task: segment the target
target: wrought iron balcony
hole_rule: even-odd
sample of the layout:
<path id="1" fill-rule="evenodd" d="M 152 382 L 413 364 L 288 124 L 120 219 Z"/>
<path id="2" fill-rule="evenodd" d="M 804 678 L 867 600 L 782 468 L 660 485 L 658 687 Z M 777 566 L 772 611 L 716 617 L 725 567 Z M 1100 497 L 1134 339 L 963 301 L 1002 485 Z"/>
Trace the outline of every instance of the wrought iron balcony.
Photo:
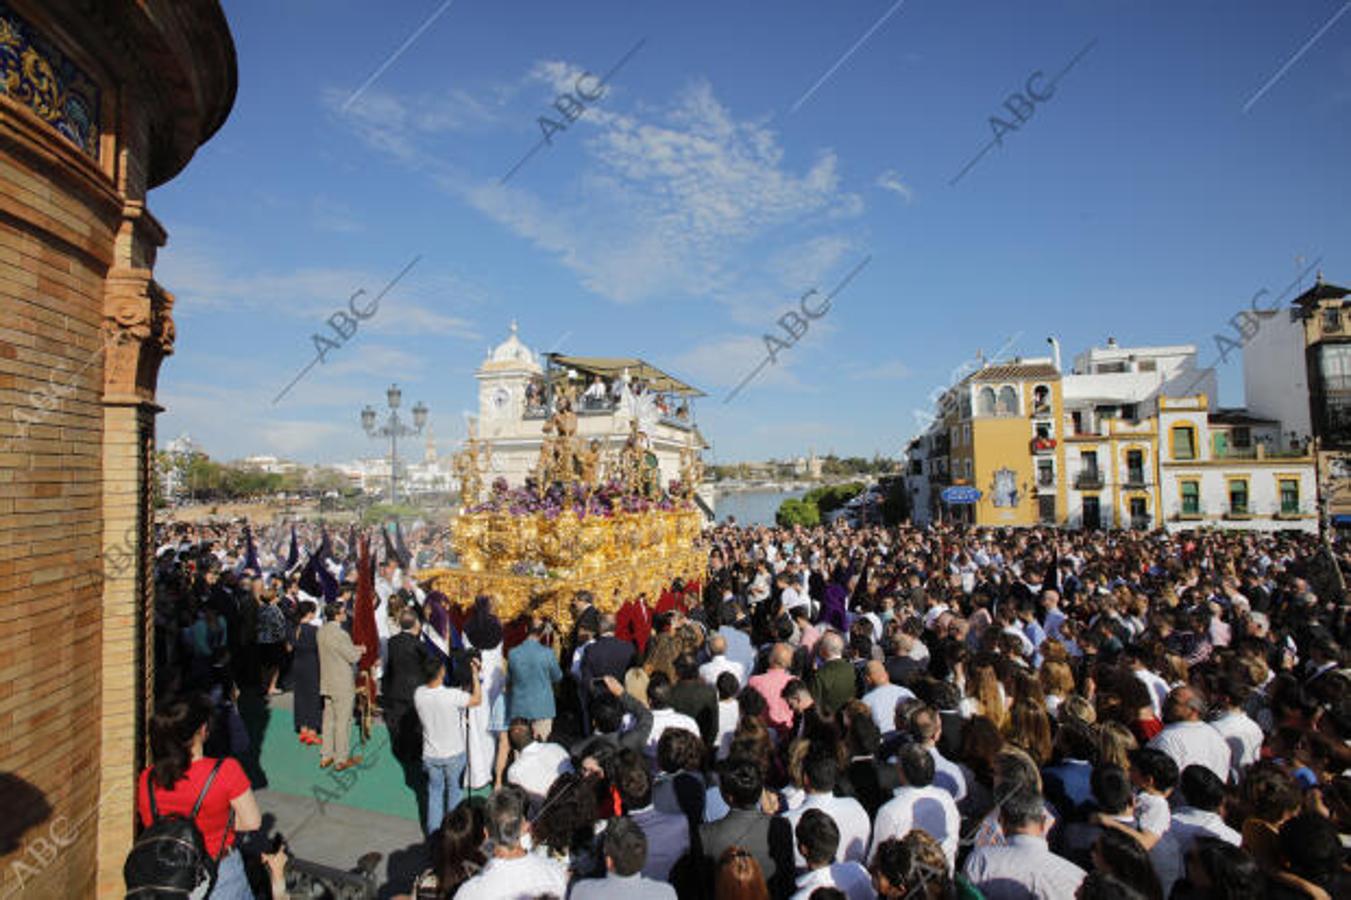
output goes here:
<path id="1" fill-rule="evenodd" d="M 1104 483 L 1101 471 L 1097 469 L 1088 469 L 1080 471 L 1076 476 L 1075 481 L 1075 489 L 1084 490 L 1092 490 L 1101 489 Z"/>

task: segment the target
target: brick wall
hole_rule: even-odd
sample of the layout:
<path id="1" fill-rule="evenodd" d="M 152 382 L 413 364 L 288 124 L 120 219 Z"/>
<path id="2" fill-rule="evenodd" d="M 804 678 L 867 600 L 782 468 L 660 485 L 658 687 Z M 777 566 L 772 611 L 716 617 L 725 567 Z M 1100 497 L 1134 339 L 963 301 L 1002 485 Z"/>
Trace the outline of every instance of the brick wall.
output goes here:
<path id="1" fill-rule="evenodd" d="M 159 367 L 173 346 L 172 297 L 153 282 L 151 268 L 166 233 L 145 207 L 145 191 L 174 175 L 224 119 L 234 99 L 234 47 L 217 0 L 111 0 L 94 6 L 79 0 L 0 0 L 0 14 L 33 52 L 65 60 L 97 110 L 97 132 L 81 143 L 53 125 L 63 106 L 29 103 L 25 91 L 0 92 L 0 898 L 122 896 L 121 865 L 134 834 L 133 783 L 147 756 L 145 725 L 154 685 L 149 567 L 155 400 Z M 5 70 L 4 78 L 27 78 L 25 71 Z"/>
<path id="2" fill-rule="evenodd" d="M 42 825 L 20 836 L 20 845 L 4 859 L 0 882 L 7 890 L 22 878 L 29 896 L 77 897 L 91 895 L 97 819 L 89 814 L 98 801 L 101 592 L 97 569 L 102 546 L 103 410 L 102 324 L 105 262 L 84 251 L 101 243 L 110 253 L 115 221 L 106 198 L 80 196 L 77 180 L 38 177 L 39 158 L 16 145 L 0 148 L 0 766 L 33 787 L 52 814 Z"/>

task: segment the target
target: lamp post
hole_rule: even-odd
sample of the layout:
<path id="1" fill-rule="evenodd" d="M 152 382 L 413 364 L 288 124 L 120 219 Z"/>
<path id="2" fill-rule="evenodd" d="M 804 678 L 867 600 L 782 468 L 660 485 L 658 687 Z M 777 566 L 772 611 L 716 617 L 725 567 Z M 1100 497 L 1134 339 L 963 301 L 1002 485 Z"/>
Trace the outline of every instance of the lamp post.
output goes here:
<path id="1" fill-rule="evenodd" d="M 395 385 L 391 385 L 387 391 L 388 417 L 383 425 L 377 425 L 377 411 L 368 404 L 361 412 L 361 422 L 364 431 L 372 438 L 390 438 L 390 503 L 397 503 L 397 442 L 399 437 L 413 436 L 421 433 L 427 421 L 428 409 L 420 401 L 412 407 L 413 421 L 411 426 L 405 423 L 398 415 L 398 410 L 401 403 L 402 391 Z"/>

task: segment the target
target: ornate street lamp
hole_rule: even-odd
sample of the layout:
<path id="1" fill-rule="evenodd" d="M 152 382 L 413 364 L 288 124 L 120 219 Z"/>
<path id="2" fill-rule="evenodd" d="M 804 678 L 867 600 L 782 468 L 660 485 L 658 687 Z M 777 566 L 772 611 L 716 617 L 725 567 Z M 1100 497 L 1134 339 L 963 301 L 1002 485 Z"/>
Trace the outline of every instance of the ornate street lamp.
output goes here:
<path id="1" fill-rule="evenodd" d="M 413 436 L 421 433 L 426 423 L 429 409 L 419 401 L 412 409 L 413 421 L 411 426 L 405 423 L 398 415 L 398 410 L 401 403 L 402 391 L 396 385 L 391 385 L 387 391 L 388 417 L 383 425 L 377 425 L 378 412 L 368 404 L 360 413 L 363 430 L 372 438 L 390 438 L 390 503 L 397 503 L 397 442 L 399 437 Z"/>

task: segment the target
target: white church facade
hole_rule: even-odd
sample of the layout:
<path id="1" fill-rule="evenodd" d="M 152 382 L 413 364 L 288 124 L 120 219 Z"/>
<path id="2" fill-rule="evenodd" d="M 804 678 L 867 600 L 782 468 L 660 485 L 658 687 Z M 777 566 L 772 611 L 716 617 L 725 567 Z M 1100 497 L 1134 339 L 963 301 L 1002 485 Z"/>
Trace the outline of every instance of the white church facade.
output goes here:
<path id="1" fill-rule="evenodd" d="M 522 485 L 538 463 L 545 425 L 562 396 L 571 395 L 577 419 L 576 437 L 585 445 L 596 439 L 602 454 L 617 454 L 630 434 L 635 421 L 642 441 L 656 457 L 663 487 L 680 478 L 682 452 L 701 451 L 706 445 L 694 419 L 694 400 L 704 394 L 636 357 L 589 357 L 534 353 L 519 338 L 515 321 L 506 340 L 491 350 L 475 374 L 478 384 L 478 415 L 473 424 L 477 437 L 489 443 L 492 461 L 484 477 L 485 486 L 501 476 L 513 487 Z"/>

